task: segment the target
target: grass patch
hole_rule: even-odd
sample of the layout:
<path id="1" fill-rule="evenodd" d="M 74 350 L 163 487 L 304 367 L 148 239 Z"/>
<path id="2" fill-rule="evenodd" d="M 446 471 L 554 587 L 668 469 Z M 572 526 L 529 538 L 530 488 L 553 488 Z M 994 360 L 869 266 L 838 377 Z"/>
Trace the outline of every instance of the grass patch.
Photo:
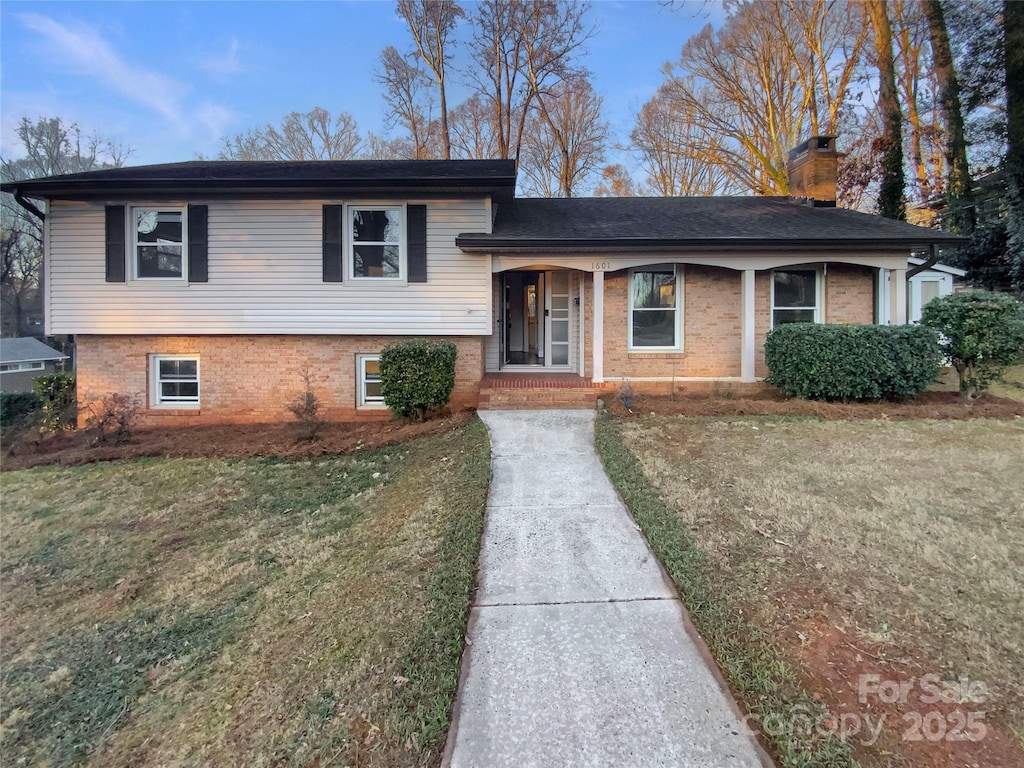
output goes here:
<path id="1" fill-rule="evenodd" d="M 455 691 L 489 479 L 487 431 L 475 420 L 458 429 L 371 452 L 314 460 L 149 459 L 66 468 L 42 468 L 4 474 L 2 571 L 4 654 L 0 683 L 0 716 L 4 761 L 60 765 L 278 764 L 415 765 L 436 763 Z"/>
<path id="2" fill-rule="evenodd" d="M 708 644 L 735 693 L 760 723 L 776 720 L 789 723 L 798 712 L 816 718 L 824 713 L 823 706 L 801 687 L 792 668 L 759 628 L 743 619 L 737 604 L 724 586 L 711 572 L 706 554 L 696 541 L 679 515 L 667 506 L 661 494 L 646 478 L 641 464 L 625 444 L 619 426 L 611 417 L 601 414 L 596 423 L 596 445 L 606 471 L 643 531 L 656 555 L 675 583 L 697 629 Z M 767 735 L 776 756 L 784 766 L 853 766 L 849 744 L 809 728 L 807 732 L 774 737 Z"/>
<path id="3" fill-rule="evenodd" d="M 1019 470 L 1024 431 L 1021 420 L 903 421 L 829 421 L 787 418 L 689 418 L 652 416 L 626 420 L 600 419 L 598 443 L 609 471 L 687 601 L 695 620 L 741 699 L 753 708 L 761 695 L 758 669 L 778 669 L 769 700 L 793 708 L 788 686 L 796 677 L 833 710 L 888 717 L 877 744 L 864 744 L 854 738 L 854 757 L 864 765 L 1019 765 L 1024 718 L 1024 653 L 1019 628 L 1024 622 L 1024 532 L 1019 511 L 1024 507 L 1024 477 Z M 901 709 L 858 700 L 858 676 L 865 672 L 908 683 L 932 673 L 946 681 L 982 681 L 989 691 L 981 706 L 989 732 L 982 742 L 904 739 L 906 710 L 949 716 L 950 708 L 912 700 Z M 799 764 L 778 740 L 772 740 L 781 762 Z"/>

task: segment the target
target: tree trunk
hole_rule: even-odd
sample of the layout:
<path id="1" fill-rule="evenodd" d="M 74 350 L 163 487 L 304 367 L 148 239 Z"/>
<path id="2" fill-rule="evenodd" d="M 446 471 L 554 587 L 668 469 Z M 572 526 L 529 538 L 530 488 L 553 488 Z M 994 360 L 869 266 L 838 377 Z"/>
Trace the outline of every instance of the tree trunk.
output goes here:
<path id="1" fill-rule="evenodd" d="M 1015 290 L 1024 293 L 1024 4 L 1013 0 L 1004 0 L 1005 68 L 1007 103 L 1007 125 L 1008 145 L 1005 163 L 1007 179 L 1007 245 L 1012 279 Z"/>
<path id="2" fill-rule="evenodd" d="M 959 93 L 959 85 L 953 63 L 948 33 L 940 0 L 924 0 L 923 9 L 928 22 L 933 55 L 934 68 L 939 83 L 940 99 L 947 126 L 946 158 L 948 170 L 947 199 L 949 204 L 950 224 L 952 229 L 963 234 L 973 233 L 975 222 L 971 177 L 967 156 L 967 149 Z"/>
<path id="3" fill-rule="evenodd" d="M 902 117 L 897 91 L 893 58 L 892 35 L 885 0 L 868 0 L 866 7 L 874 33 L 879 73 L 879 107 L 882 113 L 883 125 L 882 135 L 875 146 L 882 152 L 883 173 L 878 201 L 879 213 L 887 218 L 901 220 L 905 219 L 905 178 L 902 141 Z"/>

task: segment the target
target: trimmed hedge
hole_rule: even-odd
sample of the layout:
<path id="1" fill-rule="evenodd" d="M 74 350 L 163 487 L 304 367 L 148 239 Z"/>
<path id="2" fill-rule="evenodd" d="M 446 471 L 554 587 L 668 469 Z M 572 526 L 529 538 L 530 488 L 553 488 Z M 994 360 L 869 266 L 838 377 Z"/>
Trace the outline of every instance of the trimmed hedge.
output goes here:
<path id="1" fill-rule="evenodd" d="M 42 406 L 42 415 L 41 426 L 45 429 L 55 430 L 76 428 L 77 422 L 76 378 L 74 373 L 66 372 L 37 377 L 33 383 L 33 392 L 40 398 Z"/>
<path id="2" fill-rule="evenodd" d="M 33 392 L 2 392 L 0 396 L 0 426 L 6 427 L 21 422 L 39 410 L 42 404 L 41 398 Z"/>
<path id="3" fill-rule="evenodd" d="M 417 339 L 391 343 L 382 350 L 379 361 L 382 394 L 385 404 L 399 417 L 411 416 L 422 420 L 429 411 L 442 407 L 448 403 L 455 381 L 455 364 L 457 353 L 456 345 L 449 341 Z"/>
<path id="4" fill-rule="evenodd" d="M 903 397 L 920 393 L 937 380 L 941 359 L 937 335 L 933 329 L 918 325 L 892 326 L 868 325 L 828 325 L 801 323 L 780 325 L 768 334 L 765 344 L 765 359 L 771 375 L 765 380 L 788 395 L 815 400 L 868 400 Z"/>

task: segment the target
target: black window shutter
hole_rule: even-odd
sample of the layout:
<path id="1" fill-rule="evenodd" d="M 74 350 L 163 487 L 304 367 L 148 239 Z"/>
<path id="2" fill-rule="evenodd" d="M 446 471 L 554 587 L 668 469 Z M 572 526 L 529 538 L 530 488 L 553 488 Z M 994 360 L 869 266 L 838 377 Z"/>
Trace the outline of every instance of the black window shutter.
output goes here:
<path id="1" fill-rule="evenodd" d="M 208 282 L 208 205 L 188 205 L 188 282 Z"/>
<path id="2" fill-rule="evenodd" d="M 105 213 L 106 269 L 106 282 L 125 282 L 126 250 L 126 208 L 122 205 L 107 205 Z"/>
<path id="3" fill-rule="evenodd" d="M 427 282 L 426 205 L 408 205 L 407 210 L 407 241 L 408 283 L 420 283 Z"/>
<path id="4" fill-rule="evenodd" d="M 342 256 L 343 205 L 323 205 L 323 282 L 343 282 Z"/>

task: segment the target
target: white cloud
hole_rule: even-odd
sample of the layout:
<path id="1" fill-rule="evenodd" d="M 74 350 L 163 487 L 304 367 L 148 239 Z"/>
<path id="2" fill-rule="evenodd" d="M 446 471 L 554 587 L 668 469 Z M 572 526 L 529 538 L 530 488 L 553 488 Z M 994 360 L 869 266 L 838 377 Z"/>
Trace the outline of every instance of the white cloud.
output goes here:
<path id="1" fill-rule="evenodd" d="M 213 138 L 218 138 L 224 134 L 227 127 L 238 119 L 239 115 L 236 111 L 219 104 L 204 102 L 195 111 L 195 117 L 210 133 Z"/>
<path id="2" fill-rule="evenodd" d="M 131 102 L 146 108 L 165 118 L 179 133 L 190 134 L 194 125 L 198 124 L 211 130 L 218 130 L 229 122 L 234 114 L 230 109 L 206 102 L 197 108 L 188 107 L 187 100 L 193 89 L 190 84 L 126 60 L 96 31 L 85 27 L 73 28 L 41 14 L 27 13 L 16 16 L 24 26 L 40 35 L 46 48 L 45 55 L 51 60 L 61 62 L 76 74 L 93 78 L 102 86 L 125 97 Z M 229 57 L 236 56 L 237 48 L 229 52 Z"/>
<path id="3" fill-rule="evenodd" d="M 240 45 L 237 39 L 233 38 L 229 44 L 227 52 L 223 55 L 205 58 L 199 64 L 200 68 L 215 77 L 224 78 L 249 71 L 241 62 L 239 56 Z"/>

